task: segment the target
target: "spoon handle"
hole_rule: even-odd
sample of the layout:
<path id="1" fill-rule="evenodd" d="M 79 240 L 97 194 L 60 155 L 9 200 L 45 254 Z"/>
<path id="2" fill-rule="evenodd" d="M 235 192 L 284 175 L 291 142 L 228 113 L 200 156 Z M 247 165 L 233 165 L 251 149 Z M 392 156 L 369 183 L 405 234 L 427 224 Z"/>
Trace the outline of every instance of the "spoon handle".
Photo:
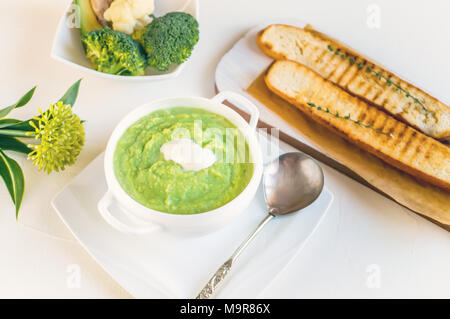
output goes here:
<path id="1" fill-rule="evenodd" d="M 218 269 L 198 295 L 195 299 L 209 299 L 214 293 L 219 284 L 225 277 L 230 270 L 233 263 L 242 252 L 248 245 L 252 240 L 271 219 L 276 216 L 268 214 L 260 223 L 251 235 L 240 245 L 229 259 Z"/>

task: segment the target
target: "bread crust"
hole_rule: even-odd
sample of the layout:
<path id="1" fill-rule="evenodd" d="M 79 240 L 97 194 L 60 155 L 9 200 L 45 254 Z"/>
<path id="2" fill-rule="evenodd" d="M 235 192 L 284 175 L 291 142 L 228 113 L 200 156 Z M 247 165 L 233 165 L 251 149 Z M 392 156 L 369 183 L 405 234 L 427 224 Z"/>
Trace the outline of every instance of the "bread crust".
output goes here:
<path id="1" fill-rule="evenodd" d="M 373 61 L 345 45 L 315 30 L 309 26 L 302 28 L 279 24 L 274 24 L 260 31 L 257 36 L 257 45 L 263 53 L 276 60 L 292 60 L 303 64 L 348 92 L 394 116 L 398 119 L 432 137 L 445 142 L 450 141 L 450 107 L 413 85 L 407 82 Z M 281 34 L 279 40 L 291 45 L 278 51 L 274 47 L 274 41 L 264 40 L 274 33 Z M 283 33 L 298 37 L 294 40 L 282 38 Z M 300 54 L 294 50 L 305 50 Z M 366 68 L 370 68 L 371 72 L 366 72 Z M 346 58 L 339 58 L 340 54 Z M 363 67 L 359 68 L 360 62 Z"/>
<path id="2" fill-rule="evenodd" d="M 295 106 L 316 121 L 353 144 L 378 157 L 387 163 L 419 179 L 450 192 L 450 151 L 448 147 L 399 121 L 365 102 L 349 94 L 313 71 L 298 63 L 290 61 L 277 61 L 271 65 L 266 74 L 265 79 L 266 84 L 270 90 Z M 347 108 L 351 111 L 357 110 L 366 121 L 374 123 L 384 123 L 376 129 L 381 131 L 400 132 L 392 137 L 376 132 L 367 128 L 359 126 L 342 118 L 337 118 L 309 106 L 307 101 L 330 108 L 333 114 L 337 108 L 333 108 L 334 104 L 340 106 L 339 110 L 342 115 Z M 280 75 L 287 76 L 301 76 L 307 89 L 298 87 L 285 89 L 280 88 L 281 85 L 276 83 L 283 67 L 289 68 L 289 72 Z M 408 154 L 410 160 L 406 161 L 401 154 Z M 386 149 L 385 144 L 393 145 L 392 149 Z M 324 96 L 331 96 L 339 98 L 324 98 Z M 400 153 L 400 146 L 397 150 L 397 145 L 403 145 Z M 308 94 L 312 98 L 305 98 Z M 366 136 L 364 139 L 359 136 Z M 422 145 L 425 149 L 420 149 Z"/>

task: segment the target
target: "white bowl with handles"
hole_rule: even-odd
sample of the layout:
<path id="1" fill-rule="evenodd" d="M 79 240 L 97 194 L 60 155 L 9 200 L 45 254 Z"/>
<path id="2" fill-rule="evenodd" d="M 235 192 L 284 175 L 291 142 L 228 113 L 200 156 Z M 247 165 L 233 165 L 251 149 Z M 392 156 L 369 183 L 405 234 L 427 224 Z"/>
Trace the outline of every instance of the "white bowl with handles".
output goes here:
<path id="1" fill-rule="evenodd" d="M 254 104 L 242 96 L 232 92 L 227 91 L 218 94 L 212 99 L 197 97 L 177 97 L 157 100 L 141 106 L 127 115 L 115 128 L 110 138 L 106 149 L 104 166 L 108 190 L 98 204 L 98 209 L 101 215 L 111 226 L 122 232 L 136 234 L 143 234 L 151 232 L 157 227 L 162 227 L 181 234 L 204 234 L 218 229 L 224 226 L 240 215 L 251 202 L 257 190 L 261 180 L 263 169 L 263 161 L 262 154 L 255 132 L 259 117 L 259 112 Z M 115 149 L 118 141 L 127 129 L 138 120 L 154 111 L 179 106 L 200 108 L 220 115 L 226 118 L 243 133 L 249 147 L 250 159 L 253 164 L 253 174 L 246 188 L 236 197 L 225 205 L 210 211 L 198 214 L 182 215 L 166 213 L 153 210 L 141 204 L 128 195 L 123 189 L 116 178 L 114 171 L 113 161 Z M 251 115 L 248 123 L 237 113 L 222 103 L 226 100 L 232 101 L 233 104 L 241 106 L 247 110 Z"/>

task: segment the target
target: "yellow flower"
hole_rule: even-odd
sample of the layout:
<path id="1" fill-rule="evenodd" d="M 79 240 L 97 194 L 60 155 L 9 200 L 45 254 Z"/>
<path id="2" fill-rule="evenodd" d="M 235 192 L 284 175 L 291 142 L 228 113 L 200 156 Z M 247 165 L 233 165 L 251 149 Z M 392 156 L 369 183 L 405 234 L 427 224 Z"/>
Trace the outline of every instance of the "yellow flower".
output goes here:
<path id="1" fill-rule="evenodd" d="M 40 116 L 34 118 L 29 124 L 36 130 L 29 134 L 34 136 L 36 140 L 40 140 L 40 145 L 29 145 L 33 150 L 28 156 L 39 169 L 49 173 L 56 171 L 64 170 L 66 166 L 73 165 L 83 146 L 85 134 L 82 122 L 78 116 L 72 112 L 71 106 L 58 101 L 56 104 L 52 104 L 46 112 L 39 110 Z"/>

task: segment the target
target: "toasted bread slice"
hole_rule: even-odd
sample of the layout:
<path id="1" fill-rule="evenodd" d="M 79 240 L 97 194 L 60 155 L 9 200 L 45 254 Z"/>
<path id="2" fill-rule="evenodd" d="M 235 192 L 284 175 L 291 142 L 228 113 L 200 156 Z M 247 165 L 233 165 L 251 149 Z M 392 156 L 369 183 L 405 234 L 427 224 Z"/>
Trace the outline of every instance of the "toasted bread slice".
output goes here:
<path id="1" fill-rule="evenodd" d="M 426 134 L 437 139 L 446 140 L 450 139 L 450 108 L 446 105 L 374 63 L 369 61 L 360 54 L 336 41 L 308 27 L 300 28 L 284 25 L 271 25 L 259 33 L 257 40 L 258 45 L 263 52 L 274 59 L 287 59 L 301 63 L 350 93 L 384 110 Z"/>
<path id="2" fill-rule="evenodd" d="M 450 148 L 436 140 L 427 136 L 371 105 L 351 95 L 305 66 L 295 62 L 286 60 L 275 62 L 269 69 L 265 77 L 265 81 L 270 90 L 294 105 L 320 123 L 331 129 L 350 142 L 382 159 L 393 166 L 429 183 L 450 191 Z"/>

